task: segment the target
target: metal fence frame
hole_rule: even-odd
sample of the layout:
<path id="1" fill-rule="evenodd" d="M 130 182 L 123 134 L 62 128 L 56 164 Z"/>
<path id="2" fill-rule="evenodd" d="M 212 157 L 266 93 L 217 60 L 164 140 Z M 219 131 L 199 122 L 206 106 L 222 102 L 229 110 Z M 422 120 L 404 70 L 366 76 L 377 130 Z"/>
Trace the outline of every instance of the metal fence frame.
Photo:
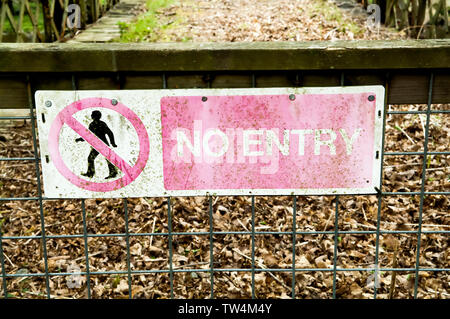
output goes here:
<path id="1" fill-rule="evenodd" d="M 334 231 L 296 231 L 297 196 L 292 195 L 293 203 L 293 222 L 292 231 L 279 232 L 275 231 L 255 231 L 255 196 L 251 195 L 251 231 L 213 231 L 213 198 L 209 196 L 209 231 L 201 232 L 173 232 L 171 197 L 167 197 L 168 232 L 158 233 L 129 233 L 127 198 L 123 198 L 123 209 L 125 221 L 125 233 L 101 234 L 87 233 L 86 212 L 85 201 L 81 199 L 83 234 L 61 235 L 46 235 L 43 202 L 53 200 L 43 196 L 41 188 L 40 167 L 35 127 L 36 121 L 34 99 L 34 88 L 29 74 L 26 75 L 26 84 L 30 116 L 2 116 L 0 120 L 30 120 L 33 140 L 34 157 L 14 158 L 0 158 L 0 161 L 29 161 L 34 162 L 37 179 L 37 197 L 22 197 L 0 198 L 0 202 L 9 201 L 20 201 L 35 200 L 39 202 L 41 226 L 41 235 L 31 236 L 3 236 L 0 228 L 0 259 L 2 271 L 4 297 L 8 299 L 7 279 L 21 277 L 44 277 L 46 286 L 46 297 L 51 298 L 49 281 L 51 276 L 67 276 L 79 274 L 87 277 L 87 286 L 88 298 L 91 298 L 91 286 L 90 279 L 91 275 L 127 275 L 129 290 L 129 298 L 132 298 L 132 275 L 163 273 L 169 274 L 170 286 L 170 296 L 174 299 L 174 273 L 207 272 L 210 276 L 210 297 L 214 299 L 214 274 L 220 272 L 251 272 L 251 296 L 255 299 L 255 273 L 260 272 L 281 272 L 292 273 L 292 286 L 291 297 L 295 298 L 296 274 L 300 272 L 333 272 L 333 286 L 332 297 L 336 298 L 336 291 L 337 273 L 347 271 L 370 271 L 374 272 L 389 271 L 395 272 L 410 271 L 415 273 L 414 292 L 414 298 L 417 298 L 420 271 L 435 272 L 449 272 L 450 268 L 434 268 L 420 267 L 421 234 L 440 234 L 449 235 L 450 231 L 443 230 L 435 231 L 422 230 L 422 222 L 424 210 L 424 196 L 429 195 L 450 195 L 450 191 L 429 192 L 425 191 L 427 157 L 433 155 L 450 155 L 450 151 L 438 152 L 428 151 L 430 120 L 431 114 L 450 114 L 450 110 L 432 110 L 435 73 L 435 69 L 426 70 L 428 75 L 427 104 L 426 110 L 420 111 L 387 111 L 390 83 L 390 71 L 385 72 L 384 86 L 386 90 L 385 107 L 385 112 L 383 120 L 383 137 L 381 157 L 382 165 L 380 176 L 383 181 L 383 158 L 387 156 L 406 155 L 423 155 L 421 183 L 420 191 L 406 192 L 386 192 L 381 188 L 377 190 L 378 206 L 376 231 L 342 231 L 338 230 L 339 212 L 339 196 L 329 195 L 335 198 Z M 378 265 L 380 250 L 380 236 L 384 234 L 412 234 L 417 235 L 416 264 L 415 268 L 337 268 L 338 248 L 338 236 L 346 234 L 376 235 L 375 256 L 375 265 Z M 426 114 L 424 149 L 418 152 L 384 152 L 386 114 Z M 42 241 L 45 272 L 40 273 L 18 274 L 6 274 L 5 263 L 2 244 L 4 240 L 17 240 L 19 239 L 38 239 Z M 420 195 L 418 230 L 381 230 L 381 205 L 384 197 L 398 195 Z M 77 273 L 67 272 L 49 273 L 46 242 L 50 238 L 82 238 L 84 242 L 84 249 L 86 265 L 86 271 Z M 169 260 L 167 269 L 139 270 L 132 270 L 130 259 L 130 238 L 140 236 L 164 236 L 168 238 Z M 126 271 L 90 271 L 89 264 L 88 238 L 96 237 L 124 237 L 126 242 Z M 334 259 L 332 268 L 296 268 L 296 249 L 297 235 L 334 235 Z M 214 268 L 213 235 L 251 235 L 251 268 Z M 208 269 L 173 269 L 173 239 L 175 235 L 204 236 L 209 236 L 210 257 Z M 292 268 L 258 268 L 255 262 L 255 238 L 259 235 L 292 235 Z M 162 79 L 161 88 L 168 89 L 167 72 L 161 72 Z M 71 77 L 72 89 L 77 91 L 77 73 L 72 73 Z M 248 71 L 251 78 L 251 87 L 258 87 L 254 71 Z M 344 86 L 346 82 L 346 70 L 340 70 L 340 85 Z M 213 79 L 208 72 L 204 78 L 207 87 L 211 87 Z M 374 289 L 373 298 L 377 298 L 377 289 Z M 450 52 L 450 41 L 446 51 Z M 298 70 L 299 75 L 303 70 Z"/>

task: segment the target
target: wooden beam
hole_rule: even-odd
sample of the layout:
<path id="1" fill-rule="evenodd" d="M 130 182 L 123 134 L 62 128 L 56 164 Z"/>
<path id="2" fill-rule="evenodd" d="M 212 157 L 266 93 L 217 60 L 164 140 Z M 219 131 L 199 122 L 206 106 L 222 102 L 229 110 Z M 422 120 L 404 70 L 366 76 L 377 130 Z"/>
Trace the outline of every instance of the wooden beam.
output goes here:
<path id="1" fill-rule="evenodd" d="M 209 87 L 204 75 L 210 75 L 212 88 L 223 88 L 252 87 L 254 80 L 257 87 L 338 86 L 343 71 L 345 85 L 385 85 L 387 72 L 390 79 L 388 95 L 388 104 L 421 104 L 427 102 L 429 77 L 431 72 L 435 74 L 432 103 L 450 103 L 450 40 L 421 40 L 417 41 L 350 41 L 328 42 L 286 43 L 219 43 L 135 44 L 131 46 L 127 44 L 0 44 L 0 108 L 27 108 L 26 74 L 31 76 L 34 90 L 72 90 L 71 76 L 76 75 L 79 90 L 156 89 L 163 87 L 163 72 L 168 89 Z"/>
<path id="2" fill-rule="evenodd" d="M 436 40 L 370 41 L 302 42 L 264 42 L 242 43 L 147 43 L 129 44 L 113 43 L 97 44 L 93 43 L 59 44 L 14 44 L 4 43 L 0 44 L 0 72 L 77 72 L 156 71 L 219 71 L 284 70 L 341 70 L 362 69 L 371 70 L 390 69 L 394 70 L 411 69 L 448 69 L 450 65 L 450 39 Z"/>

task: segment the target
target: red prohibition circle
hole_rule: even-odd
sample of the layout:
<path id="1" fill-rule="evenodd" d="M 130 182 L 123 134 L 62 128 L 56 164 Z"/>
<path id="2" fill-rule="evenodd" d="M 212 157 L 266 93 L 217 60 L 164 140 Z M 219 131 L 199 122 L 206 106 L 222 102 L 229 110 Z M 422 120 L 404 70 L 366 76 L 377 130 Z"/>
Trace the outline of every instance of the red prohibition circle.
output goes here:
<path id="1" fill-rule="evenodd" d="M 108 98 L 85 98 L 69 105 L 59 112 L 54 120 L 50 129 L 48 145 L 50 156 L 57 170 L 68 180 L 74 185 L 89 191 L 106 192 L 117 190 L 126 186 L 135 180 L 141 173 L 146 166 L 149 155 L 149 139 L 147 131 L 140 118 L 130 109 L 118 101 L 114 106 Z M 73 115 L 78 112 L 89 108 L 104 108 L 112 110 L 125 117 L 132 125 L 136 131 L 139 141 L 139 154 L 135 164 L 131 166 L 124 161 L 113 151 L 74 118 Z M 124 176 L 116 180 L 105 182 L 92 182 L 79 177 L 68 168 L 61 156 L 59 148 L 60 134 L 64 124 L 69 126 L 95 149 L 123 172 Z"/>

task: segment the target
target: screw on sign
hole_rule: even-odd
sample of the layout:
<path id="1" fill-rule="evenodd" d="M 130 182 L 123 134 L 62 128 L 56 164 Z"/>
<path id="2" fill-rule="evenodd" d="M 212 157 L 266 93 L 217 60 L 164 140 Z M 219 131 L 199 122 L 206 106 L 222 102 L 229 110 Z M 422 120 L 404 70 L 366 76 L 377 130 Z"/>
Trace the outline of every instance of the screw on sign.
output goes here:
<path id="1" fill-rule="evenodd" d="M 50 129 L 49 140 L 48 144 L 50 155 L 57 170 L 68 180 L 73 184 L 81 188 L 92 191 L 101 192 L 106 192 L 116 190 L 124 187 L 134 181 L 140 174 L 146 165 L 149 155 L 149 138 L 144 125 L 137 115 L 127 107 L 116 100 L 112 100 L 104 98 L 87 98 L 75 102 L 64 108 L 56 117 Z M 108 109 L 117 112 L 131 123 L 137 134 L 139 142 L 139 153 L 135 164 L 132 166 L 113 150 L 108 145 L 116 147 L 113 133 L 106 123 L 100 120 L 101 116 L 99 109 Z M 91 151 L 88 157 L 88 168 L 86 173 L 82 174 L 86 179 L 78 177 L 75 172 L 68 168 L 61 155 L 59 148 L 61 130 L 64 124 L 69 126 L 73 130 L 80 136 L 76 141 L 86 141 L 91 147 Z M 109 174 L 106 179 L 114 179 L 117 175 L 117 169 L 123 172 L 123 177 L 113 180 L 105 182 L 94 182 L 88 179 L 94 176 L 95 172 L 94 160 L 99 154 L 103 155 L 107 161 L 109 170 Z M 73 115 L 79 111 L 92 109 L 91 117 L 92 121 L 88 129 L 75 119 Z M 110 143 L 107 142 L 106 136 L 108 136 Z"/>

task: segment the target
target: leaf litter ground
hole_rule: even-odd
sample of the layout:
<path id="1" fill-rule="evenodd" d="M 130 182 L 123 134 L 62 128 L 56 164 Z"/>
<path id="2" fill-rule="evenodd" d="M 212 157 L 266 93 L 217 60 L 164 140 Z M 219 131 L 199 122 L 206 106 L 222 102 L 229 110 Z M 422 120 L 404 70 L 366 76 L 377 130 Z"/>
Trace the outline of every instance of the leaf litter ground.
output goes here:
<path id="1" fill-rule="evenodd" d="M 365 17 L 323 8 L 323 2 L 286 0 L 272 1 L 243 1 L 210 0 L 197 2 L 179 1 L 158 12 L 162 25 L 181 15 L 181 21 L 157 34 L 141 37 L 142 41 L 279 41 L 351 39 L 390 39 L 404 37 L 389 30 L 372 30 L 365 25 Z M 257 271 L 254 277 L 256 298 L 290 298 L 292 291 L 293 235 L 272 235 L 273 231 L 289 232 L 293 230 L 293 196 L 257 196 L 255 200 L 255 231 L 269 233 L 255 235 L 255 267 L 260 269 L 285 268 L 286 272 Z M 169 268 L 169 242 L 167 236 L 131 236 L 128 245 L 124 236 L 114 236 L 88 238 L 89 271 L 127 271 L 127 246 L 130 246 L 130 262 L 132 270 L 163 270 Z M 0 203 L 0 223 L 3 236 L 41 236 L 41 224 L 38 200 L 28 201 L 4 201 Z M 391 115 L 387 118 L 385 151 L 423 151 L 425 115 L 408 115 Z M 128 199 L 129 233 L 168 233 L 168 208 L 166 198 Z M 385 156 L 384 162 L 383 190 L 388 192 L 405 191 L 420 191 L 423 156 Z M 339 196 L 339 231 L 376 231 L 378 200 L 376 196 Z M 296 231 L 334 231 L 335 196 L 298 196 L 297 200 Z M 6 274 L 41 273 L 45 270 L 41 240 L 37 239 L 2 240 Z M 85 200 L 87 233 L 92 234 L 124 234 L 126 230 L 123 199 L 93 200 Z M 251 197 L 213 197 L 213 231 L 250 231 L 252 227 Z M 81 200 L 52 200 L 44 202 L 45 235 L 83 235 Z M 380 230 L 418 231 L 420 196 L 385 196 L 382 201 Z M 218 234 L 213 236 L 213 268 L 252 268 L 251 235 Z M 295 268 L 334 268 L 334 236 L 329 234 L 295 236 Z M 173 232 L 209 232 L 209 199 L 204 197 L 171 198 Z M 0 197 L 33 197 L 38 196 L 34 162 L 2 161 L 0 165 Z M 376 234 L 341 234 L 338 238 L 337 267 L 342 268 L 374 268 Z M 386 268 L 414 268 L 416 264 L 417 233 L 385 234 L 380 236 L 379 266 Z M 173 235 L 173 269 L 210 269 L 209 234 L 203 235 Z M 86 272 L 85 246 L 83 238 L 47 238 L 48 269 L 51 273 L 66 272 L 74 265 Z M 0 121 L 0 157 L 34 157 L 30 121 Z M 295 274 L 295 298 L 331 298 L 333 290 L 333 271 L 302 271 Z M 448 234 L 425 234 L 421 235 L 420 266 L 428 268 L 450 268 L 450 252 Z M 251 272 L 214 272 L 214 295 L 218 298 L 251 298 Z M 374 275 L 371 271 L 346 271 L 337 273 L 336 292 L 338 298 L 373 298 L 373 287 L 369 284 Z M 210 273 L 206 271 L 173 273 L 174 294 L 176 298 L 210 298 Z M 450 230 L 450 203 L 448 195 L 425 196 L 422 230 L 430 231 Z M 169 273 L 132 274 L 132 298 L 170 298 Z M 377 298 L 412 298 L 414 289 L 415 272 L 381 272 Z M 128 280 L 125 275 L 90 275 L 92 298 L 128 298 Z M 426 191 L 448 191 L 450 187 L 450 156 L 434 155 L 427 160 Z M 450 273 L 420 271 L 418 298 L 450 298 Z M 45 277 L 22 277 L 7 279 L 7 296 L 15 298 L 45 298 Z M 450 122 L 447 114 L 431 116 L 429 151 L 446 151 L 450 149 Z M 81 287 L 69 288 L 66 276 L 50 276 L 50 294 L 56 298 L 87 298 L 87 276 L 82 277 Z M 423 110 L 424 105 L 399 105 L 390 107 L 395 110 Z M 434 109 L 449 109 L 449 105 L 433 105 Z"/>

